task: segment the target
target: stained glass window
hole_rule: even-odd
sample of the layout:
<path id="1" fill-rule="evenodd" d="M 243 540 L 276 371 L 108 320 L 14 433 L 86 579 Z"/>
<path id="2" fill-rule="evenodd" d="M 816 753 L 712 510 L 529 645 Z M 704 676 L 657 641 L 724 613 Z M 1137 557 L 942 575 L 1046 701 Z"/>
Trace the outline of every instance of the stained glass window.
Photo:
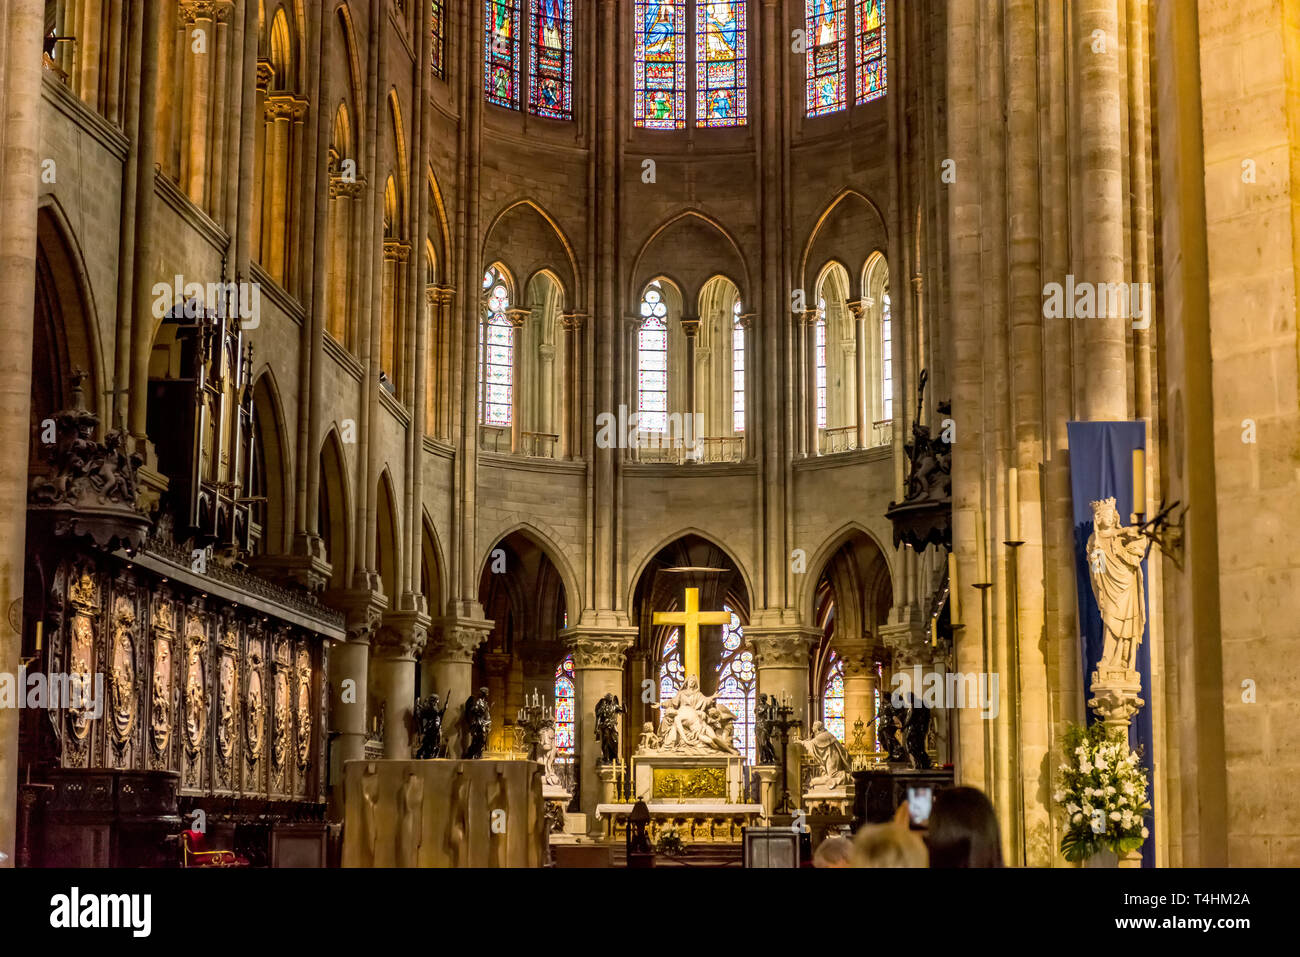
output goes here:
<path id="1" fill-rule="evenodd" d="M 432 74 L 440 79 L 446 79 L 445 62 L 445 38 L 446 34 L 445 11 L 445 0 L 430 0 L 431 6 L 431 31 L 432 39 L 431 54 Z"/>
<path id="2" fill-rule="evenodd" d="M 640 431 L 662 433 L 667 431 L 668 373 L 667 366 L 668 334 L 667 307 L 657 280 L 647 288 L 641 304 L 642 323 L 638 335 L 638 427 Z"/>
<path id="3" fill-rule="evenodd" d="M 733 415 L 733 432 L 744 433 L 745 425 L 745 330 L 740 321 L 741 304 L 738 300 L 733 307 L 734 316 L 732 333 Z"/>
<path id="4" fill-rule="evenodd" d="M 815 353 L 816 375 L 817 415 L 817 427 L 824 430 L 827 426 L 827 386 L 826 363 L 826 331 L 825 312 L 826 304 L 824 299 L 820 299 L 818 306 L 819 315 L 815 325 Z"/>
<path id="5" fill-rule="evenodd" d="M 537 115 L 557 119 L 572 119 L 573 5 L 573 0 L 531 0 L 530 28 L 529 94 L 529 110 Z"/>
<path id="6" fill-rule="evenodd" d="M 557 668 L 555 675 L 555 711 L 556 741 L 558 752 L 557 761 L 570 764 L 574 759 L 576 751 L 576 725 L 574 669 L 573 655 L 568 655 Z"/>
<path id="7" fill-rule="evenodd" d="M 811 117 L 824 115 L 844 108 L 847 104 L 847 8 L 848 0 L 806 0 L 807 115 Z"/>
<path id="8" fill-rule="evenodd" d="M 855 31 L 856 59 L 856 103 L 860 105 L 883 96 L 886 91 L 886 33 L 885 26 L 886 0 L 857 0 Z"/>
<path id="9" fill-rule="evenodd" d="M 892 329 L 890 296 L 885 292 L 882 298 L 882 317 L 881 321 L 882 339 L 881 355 L 882 359 L 881 379 L 882 399 L 882 420 L 892 420 L 893 402 L 892 357 Z"/>
<path id="10" fill-rule="evenodd" d="M 669 700 L 677 694 L 684 682 L 684 667 L 682 661 L 682 654 L 679 648 L 679 629 L 673 629 L 666 642 L 661 656 L 659 674 L 659 701 Z"/>
<path id="11" fill-rule="evenodd" d="M 669 0 L 635 0 L 635 67 L 634 86 L 636 101 L 634 108 L 635 126 L 656 129 L 684 129 L 686 116 L 686 46 L 687 40 L 686 3 Z"/>
<path id="12" fill-rule="evenodd" d="M 752 652 L 746 648 L 743 632 L 738 616 L 725 604 L 723 610 L 731 613 L 730 624 L 723 626 L 723 647 L 718 669 L 717 699 L 736 715 L 733 743 L 736 749 L 751 764 L 755 759 L 754 724 L 754 708 L 756 684 L 756 670 Z"/>
<path id="13" fill-rule="evenodd" d="M 485 40 L 484 63 L 485 95 L 490 103 L 513 109 L 519 109 L 519 94 L 521 55 L 521 16 L 519 0 L 485 0 Z"/>
<path id="14" fill-rule="evenodd" d="M 483 424 L 509 427 L 512 421 L 513 377 L 513 330 L 505 311 L 510 308 L 508 288 L 496 270 L 492 269 L 485 275 L 484 288 L 487 293 L 487 301 L 480 327 L 480 346 L 479 350 L 480 382 L 479 394 L 480 420 Z"/>
<path id="15" fill-rule="evenodd" d="M 696 0 L 696 125 L 700 127 L 738 126 L 746 124 L 746 34 L 745 23 L 746 5 L 744 0 Z"/>
<path id="16" fill-rule="evenodd" d="M 833 650 L 830 657 L 826 683 L 823 694 L 823 720 L 825 727 L 841 741 L 846 741 L 844 678 L 843 660 Z"/>

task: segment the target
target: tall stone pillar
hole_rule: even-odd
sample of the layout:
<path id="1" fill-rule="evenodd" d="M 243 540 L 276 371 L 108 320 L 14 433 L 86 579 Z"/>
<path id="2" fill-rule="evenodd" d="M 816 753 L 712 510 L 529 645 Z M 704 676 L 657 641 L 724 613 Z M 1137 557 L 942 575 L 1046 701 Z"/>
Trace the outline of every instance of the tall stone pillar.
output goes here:
<path id="1" fill-rule="evenodd" d="M 283 288 L 288 285 L 287 250 L 286 252 L 290 185 L 289 172 L 292 126 L 297 106 L 293 95 L 277 94 L 266 99 L 266 118 L 269 125 L 266 148 L 267 177 L 264 189 L 269 189 L 264 214 L 268 219 L 263 228 L 262 264 L 275 281 Z"/>
<path id="2" fill-rule="evenodd" d="M 804 310 L 796 328 L 800 347 L 798 354 L 800 377 L 805 386 L 799 393 L 803 398 L 798 399 L 798 434 L 800 442 L 800 452 L 802 456 L 815 456 L 819 454 L 819 437 L 817 419 L 817 364 L 815 334 L 816 324 L 820 314 L 817 309 Z"/>
<path id="3" fill-rule="evenodd" d="M 872 643 L 869 638 L 847 640 L 836 636 L 834 644 L 843 664 L 844 686 L 844 713 L 847 742 L 852 742 L 852 731 L 856 721 L 861 720 L 869 735 L 874 737 L 874 728 L 870 726 L 875 714 L 874 697 L 878 681 Z"/>
<path id="4" fill-rule="evenodd" d="M 567 629 L 561 636 L 574 659 L 576 726 L 575 731 L 580 788 L 580 810 L 588 815 L 588 825 L 594 834 L 596 828 L 595 811 L 601 800 L 601 788 L 597 768 L 600 753 L 596 737 L 594 707 L 607 692 L 623 697 L 624 657 L 635 641 L 636 628 L 620 628 L 589 632 L 585 630 Z M 628 733 L 624 721 L 624 740 Z"/>
<path id="5" fill-rule="evenodd" d="M 443 734 L 447 757 L 460 758 L 463 754 L 465 739 L 462 717 L 465 702 L 476 689 L 472 689 L 472 669 L 474 652 L 488 636 L 494 623 L 482 618 L 449 617 L 436 621 L 423 662 L 422 687 L 426 693 L 436 692 L 447 706 L 443 722 Z"/>
<path id="6" fill-rule="evenodd" d="M 330 817 L 336 820 L 342 820 L 344 768 L 346 761 L 363 759 L 364 755 L 367 710 L 368 674 L 371 641 L 379 627 L 388 600 L 377 591 L 353 590 L 332 596 L 334 605 L 345 611 L 346 640 L 331 648 L 329 673 L 330 691 L 329 727 L 330 731 Z"/>
<path id="7" fill-rule="evenodd" d="M 511 308 L 505 312 L 511 327 L 512 344 L 511 355 L 512 363 L 511 396 L 512 400 L 511 417 L 511 453 L 518 454 L 521 450 L 521 438 L 522 398 L 520 390 L 522 375 L 522 351 L 520 347 L 523 329 L 531 314 L 531 310 L 523 308 Z"/>
<path id="8" fill-rule="evenodd" d="M 27 468 L 30 421 L 31 347 L 34 309 L 42 67 L 40 51 L 44 6 L 41 0 L 14 0 L 0 8 L 0 43 L 5 44 L 0 81 L 0 114 L 7 126 L 0 155 L 0 263 L 0 321 L 6 340 L 19 346 L 5 350 L 0 362 L 0 439 L 8 451 L 0 462 L 0 596 L 4 608 L 21 607 L 24 583 Z M 0 707 L 0 867 L 14 867 L 17 805 L 19 709 Z M 6 619 L 0 627 L 0 672 L 17 675 L 22 636 Z"/>
<path id="9" fill-rule="evenodd" d="M 775 626 L 751 625 L 745 629 L 745 636 L 753 648 L 757 675 L 757 692 L 789 699 L 794 711 L 792 718 L 802 722 L 801 730 L 791 730 L 791 743 L 787 751 L 787 772 L 791 806 L 799 807 L 802 788 L 799 773 L 801 762 L 800 747 L 793 743 L 796 737 L 808 737 L 811 725 L 809 678 L 809 661 L 811 651 L 820 637 L 820 629 L 804 626 L 779 625 Z M 778 789 L 776 800 L 779 805 L 781 783 L 779 778 L 774 786 Z M 778 763 L 781 758 L 781 744 L 775 741 Z"/>
<path id="10" fill-rule="evenodd" d="M 582 374 L 580 335 L 585 315 L 578 313 L 565 313 L 560 318 L 563 331 L 564 353 L 564 371 L 563 406 L 559 427 L 560 437 L 560 456 L 567 459 L 581 457 L 581 439 L 578 434 L 577 423 L 581 421 Z"/>
<path id="11" fill-rule="evenodd" d="M 686 362 L 684 363 L 687 379 L 685 386 L 686 405 L 685 414 L 692 416 L 697 409 L 697 400 L 696 391 L 697 375 L 696 362 L 697 342 L 701 321 L 699 317 L 683 315 L 680 320 L 686 342 Z"/>
<path id="12" fill-rule="evenodd" d="M 187 47 L 186 70 L 188 85 L 188 99 L 185 105 L 187 128 L 185 134 L 187 153 L 185 164 L 187 195 L 197 205 L 206 209 L 205 190 L 208 183 L 208 137 L 210 105 L 211 67 L 210 58 L 214 53 L 216 38 L 214 27 L 214 12 L 212 4 L 186 0 L 181 6 L 180 14 L 186 25 L 186 34 L 191 39 Z"/>
<path id="13" fill-rule="evenodd" d="M 408 759 L 412 757 L 411 742 L 414 720 L 416 664 L 426 644 L 430 619 L 419 611 L 406 611 L 386 615 L 372 645 L 373 653 L 369 665 L 377 671 L 375 685 L 384 700 L 384 757 L 390 759 Z"/>

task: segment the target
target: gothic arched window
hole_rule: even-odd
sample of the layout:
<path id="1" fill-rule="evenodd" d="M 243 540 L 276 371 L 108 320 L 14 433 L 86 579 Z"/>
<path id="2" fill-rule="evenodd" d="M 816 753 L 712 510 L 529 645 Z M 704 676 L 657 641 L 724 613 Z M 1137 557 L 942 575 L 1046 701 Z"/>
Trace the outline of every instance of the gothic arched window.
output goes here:
<path id="1" fill-rule="evenodd" d="M 555 711 L 556 741 L 558 752 L 558 763 L 572 763 L 576 753 L 576 732 L 575 685 L 573 676 L 574 664 L 573 656 L 569 654 L 557 667 L 555 675 Z"/>
<path id="2" fill-rule="evenodd" d="M 823 691 L 823 721 L 826 728 L 842 742 L 846 740 L 844 679 L 843 661 L 833 650 L 830 655 L 826 681 Z"/>
<path id="3" fill-rule="evenodd" d="M 746 124 L 746 54 L 745 3 L 741 0 L 696 0 L 696 126 L 701 127 L 737 126 Z"/>
<path id="4" fill-rule="evenodd" d="M 649 284 L 644 294 L 640 309 L 642 320 L 638 333 L 638 429 L 643 432 L 666 433 L 668 421 L 668 308 L 658 281 Z"/>
<path id="5" fill-rule="evenodd" d="M 724 605 L 723 610 L 731 613 L 730 624 L 723 626 L 723 646 L 718 668 L 717 699 L 736 715 L 734 745 L 750 764 L 755 761 L 754 726 L 754 709 L 756 685 L 756 670 L 752 652 L 746 648 L 743 631 L 738 617 L 732 609 Z"/>
<path id="6" fill-rule="evenodd" d="M 849 103 L 850 62 L 857 64 L 853 76 L 856 92 L 854 103 L 862 104 L 883 96 L 886 91 L 886 66 L 885 0 L 852 0 L 854 18 L 853 31 L 855 57 L 851 61 L 849 51 L 849 17 L 850 0 L 805 0 L 807 37 L 806 104 L 808 117 L 820 116 L 844 109 Z"/>
<path id="7" fill-rule="evenodd" d="M 657 129 L 683 129 L 686 121 L 686 48 L 687 40 L 686 3 L 667 0 L 636 0 L 634 11 L 635 48 L 634 55 L 634 88 L 636 100 L 634 106 L 634 124 L 638 127 Z"/>
<path id="8" fill-rule="evenodd" d="M 509 427 L 512 423 L 513 393 L 513 329 L 506 313 L 510 306 L 509 290 L 505 279 L 494 266 L 485 274 L 483 287 L 487 300 L 480 324 L 480 352 L 479 356 L 480 378 L 479 391 L 480 421 L 484 425 Z"/>
<path id="9" fill-rule="evenodd" d="M 670 633 L 661 654 L 659 672 L 659 701 L 668 700 L 675 696 L 684 682 L 684 669 L 679 644 L 679 629 L 674 628 Z"/>
<path id="10" fill-rule="evenodd" d="M 519 0 L 485 0 L 485 33 L 484 66 L 485 94 L 490 103 L 512 109 L 519 109 L 521 50 L 521 14 Z"/>
<path id="11" fill-rule="evenodd" d="M 528 102 L 530 112 L 549 118 L 567 120 L 572 118 L 573 12 L 573 0 L 530 0 L 529 67 Z"/>
<path id="12" fill-rule="evenodd" d="M 430 25 L 432 42 L 431 49 L 431 67 L 433 75 L 440 79 L 446 80 L 445 57 L 445 41 L 446 33 L 445 0 L 431 0 L 431 16 Z"/>
<path id="13" fill-rule="evenodd" d="M 883 96 L 886 91 L 886 59 L 885 0 L 858 0 L 855 28 L 856 62 L 856 104 L 860 105 Z"/>
<path id="14" fill-rule="evenodd" d="M 745 429 L 745 330 L 741 320 L 741 304 L 738 300 L 733 307 L 732 352 L 733 432 L 743 433 Z"/>

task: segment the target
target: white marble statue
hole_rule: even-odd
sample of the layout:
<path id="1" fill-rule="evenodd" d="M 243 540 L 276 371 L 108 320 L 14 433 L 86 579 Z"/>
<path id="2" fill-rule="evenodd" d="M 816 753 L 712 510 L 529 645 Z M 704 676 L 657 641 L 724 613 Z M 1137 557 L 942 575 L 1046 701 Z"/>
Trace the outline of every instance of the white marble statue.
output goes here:
<path id="1" fill-rule="evenodd" d="M 1122 526 L 1114 497 L 1091 503 L 1094 514 L 1094 530 L 1086 545 L 1092 587 L 1100 612 L 1104 628 L 1104 644 L 1098 670 L 1136 672 L 1136 657 L 1145 626 L 1145 609 L 1143 575 L 1141 565 L 1148 547 L 1148 541 L 1135 526 Z"/>
<path id="2" fill-rule="evenodd" d="M 659 739 L 654 730 L 654 725 L 650 722 L 643 723 L 643 729 L 639 738 L 636 753 L 641 754 L 654 752 L 659 749 Z"/>
<path id="3" fill-rule="evenodd" d="M 562 779 L 554 766 L 558 755 L 558 745 L 556 739 L 556 730 L 553 722 L 547 720 L 538 731 L 537 752 L 544 768 L 543 785 L 557 787 L 562 786 Z"/>
<path id="4" fill-rule="evenodd" d="M 661 711 L 658 752 L 665 753 L 708 754 L 718 753 L 739 754 L 732 741 L 735 714 L 713 696 L 704 695 L 700 689 L 698 678 L 690 674 L 681 688 L 670 700 L 650 704 Z"/>
<path id="5" fill-rule="evenodd" d="M 811 789 L 825 788 L 830 789 L 845 788 L 850 782 L 851 759 L 846 747 L 836 736 L 827 730 L 822 721 L 815 721 L 812 726 L 812 737 L 798 741 L 821 767 L 822 773 L 812 778 L 808 783 Z"/>

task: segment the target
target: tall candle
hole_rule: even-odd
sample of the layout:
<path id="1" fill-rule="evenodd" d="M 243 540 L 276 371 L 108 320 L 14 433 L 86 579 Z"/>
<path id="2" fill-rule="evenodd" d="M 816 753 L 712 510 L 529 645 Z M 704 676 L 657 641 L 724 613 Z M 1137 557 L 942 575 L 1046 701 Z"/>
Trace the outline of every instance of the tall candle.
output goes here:
<path id="1" fill-rule="evenodd" d="M 949 612 L 951 625 L 955 627 L 962 623 L 960 600 L 960 593 L 958 583 L 958 567 L 955 554 L 950 552 L 948 556 L 949 584 Z"/>
<path id="2" fill-rule="evenodd" d="M 35 627 L 35 649 L 37 653 L 41 652 L 43 640 L 43 620 L 37 620 Z"/>
<path id="3" fill-rule="evenodd" d="M 1011 467 L 1008 474 L 1008 527 L 1009 541 L 1020 542 L 1019 500 L 1018 491 L 1018 468 Z"/>
<path id="4" fill-rule="evenodd" d="M 931 642 L 932 647 L 937 646 L 937 616 L 931 616 L 930 621 Z"/>
<path id="5" fill-rule="evenodd" d="M 1134 448 L 1132 455 L 1133 477 L 1133 512 L 1140 514 L 1145 514 L 1146 510 L 1145 452 L 1143 448 Z"/>

